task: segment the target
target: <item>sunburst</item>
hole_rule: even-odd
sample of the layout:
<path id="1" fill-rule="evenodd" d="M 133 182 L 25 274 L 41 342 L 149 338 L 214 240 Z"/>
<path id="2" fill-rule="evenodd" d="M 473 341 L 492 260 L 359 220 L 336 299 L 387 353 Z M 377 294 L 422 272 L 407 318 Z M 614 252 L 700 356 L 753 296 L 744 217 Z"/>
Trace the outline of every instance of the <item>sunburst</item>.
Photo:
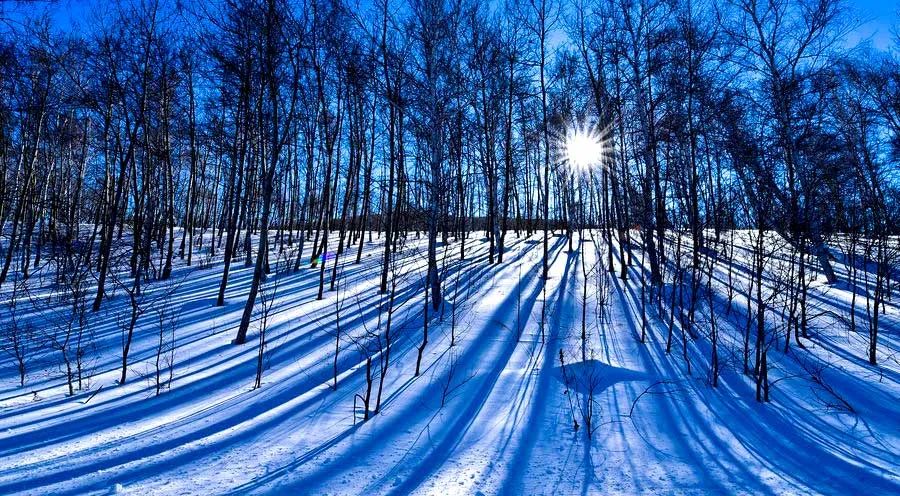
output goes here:
<path id="1" fill-rule="evenodd" d="M 596 168 L 608 166 L 613 154 L 613 146 L 610 137 L 611 125 L 603 127 L 596 118 L 588 118 L 581 120 L 573 119 L 570 123 L 556 133 L 553 140 L 555 162 L 561 166 L 566 167 L 571 173 L 586 173 Z"/>

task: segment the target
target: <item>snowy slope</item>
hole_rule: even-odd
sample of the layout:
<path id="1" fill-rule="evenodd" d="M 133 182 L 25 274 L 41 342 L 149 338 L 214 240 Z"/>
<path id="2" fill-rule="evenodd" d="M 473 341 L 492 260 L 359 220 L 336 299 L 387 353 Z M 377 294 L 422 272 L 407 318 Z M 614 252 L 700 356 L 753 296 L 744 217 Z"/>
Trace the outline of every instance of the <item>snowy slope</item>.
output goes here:
<path id="1" fill-rule="evenodd" d="M 252 389 L 257 359 L 256 325 L 244 346 L 230 345 L 239 321 L 252 270 L 234 263 L 225 307 L 214 307 L 222 261 L 207 269 L 178 266 L 171 306 L 178 313 L 173 387 L 156 397 L 151 377 L 157 336 L 152 314 L 141 318 L 131 354 L 128 384 L 116 385 L 121 366 L 119 317 L 128 301 L 118 294 L 90 321 L 99 351 L 93 354 L 90 390 L 67 396 L 58 361 L 49 350 L 21 389 L 13 363 L 4 356 L 0 397 L 0 494 L 103 494 L 117 490 L 137 494 L 533 494 L 746 493 L 900 494 L 900 311 L 890 304 L 882 325 L 879 367 L 866 364 L 864 335 L 850 335 L 832 316 L 846 310 L 849 291 L 815 282 L 811 295 L 817 315 L 807 348 L 771 351 L 772 402 L 756 403 L 752 379 L 741 373 L 741 311 L 747 303 L 739 293 L 730 314 L 717 306 L 723 372 L 718 389 L 708 383 L 709 342 L 703 335 L 686 343 L 693 373 L 688 374 L 678 333 L 671 354 L 665 354 L 667 321 L 650 309 L 647 343 L 640 343 L 640 274 L 635 263 L 627 281 L 610 276 L 605 319 L 597 320 L 595 271 L 589 274 L 588 346 L 581 352 L 582 266 L 593 267 L 605 249 L 602 235 L 577 239 L 571 253 L 564 237 L 551 237 L 551 271 L 546 285 L 541 277 L 542 236 L 514 237 L 502 265 L 487 265 L 487 243 L 473 235 L 467 242 L 467 258 L 460 262 L 458 242 L 442 248 L 447 303 L 440 314 L 430 314 L 429 339 L 419 377 L 413 376 L 422 332 L 421 254 L 425 241 L 408 236 L 394 317 L 395 338 L 381 412 L 365 423 L 353 397 L 365 391 L 365 361 L 360 351 L 384 325 L 386 297 L 377 293 L 382 247 L 377 238 L 367 246 L 360 265 L 349 256 L 340 261 L 338 289 L 316 301 L 319 272 L 308 268 L 271 276 L 278 288 L 268 323 L 269 350 L 262 388 Z M 581 414 L 592 390 L 595 423 L 589 440 Z M 337 389 L 331 387 L 337 327 L 341 332 Z M 830 407 L 837 394 L 855 411 Z M 811 380 L 809 370 L 819 370 L 826 386 Z M 747 275 L 738 266 L 736 288 Z M 47 316 L 28 315 L 37 326 Z"/>

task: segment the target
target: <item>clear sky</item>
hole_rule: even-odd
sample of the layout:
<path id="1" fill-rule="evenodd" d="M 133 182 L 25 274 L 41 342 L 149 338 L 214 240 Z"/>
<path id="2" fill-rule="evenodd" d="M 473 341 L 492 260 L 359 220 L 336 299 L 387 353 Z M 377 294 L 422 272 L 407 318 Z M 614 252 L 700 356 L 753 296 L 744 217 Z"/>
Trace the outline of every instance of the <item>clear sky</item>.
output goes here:
<path id="1" fill-rule="evenodd" d="M 875 47 L 885 49 L 892 45 L 893 32 L 898 23 L 898 11 L 900 11 L 900 2 L 896 0 L 845 0 L 853 13 L 853 19 L 861 25 L 854 33 L 855 38 L 847 41 L 852 44 L 859 40 L 870 40 Z"/>
<path id="2" fill-rule="evenodd" d="M 893 45 L 894 29 L 898 24 L 900 8 L 900 0 L 845 0 L 845 4 L 850 10 L 851 19 L 859 26 L 846 41 L 850 46 L 864 40 L 870 41 L 876 48 L 885 49 Z M 53 1 L 16 4 L 14 0 L 0 0 L 0 12 L 5 11 L 7 17 L 15 17 L 27 12 L 41 12 L 48 11 L 59 26 L 65 29 L 75 29 L 78 25 L 84 30 L 88 24 L 91 14 L 108 7 L 110 0 L 57 0 Z M 178 4 L 191 5 L 196 1 L 207 2 L 215 0 L 175 0 Z"/>

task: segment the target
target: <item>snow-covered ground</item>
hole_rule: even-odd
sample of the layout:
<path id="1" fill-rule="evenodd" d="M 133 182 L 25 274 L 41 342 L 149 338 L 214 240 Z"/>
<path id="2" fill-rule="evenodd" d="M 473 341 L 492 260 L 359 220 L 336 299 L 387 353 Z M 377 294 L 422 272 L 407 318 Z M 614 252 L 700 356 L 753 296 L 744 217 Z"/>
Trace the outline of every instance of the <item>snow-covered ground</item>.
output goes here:
<path id="1" fill-rule="evenodd" d="M 845 285 L 827 286 L 817 279 L 812 285 L 813 331 L 805 349 L 773 347 L 769 357 L 772 402 L 756 403 L 753 379 L 742 373 L 742 337 L 746 302 L 739 292 L 730 313 L 717 304 L 722 372 L 718 389 L 709 380 L 710 344 L 702 324 L 686 350 L 692 366 L 689 375 L 677 330 L 671 354 L 665 354 L 668 321 L 650 308 L 646 343 L 639 342 L 641 323 L 640 278 L 636 263 L 627 281 L 610 276 L 605 318 L 598 320 L 597 280 L 609 273 L 591 269 L 606 248 L 601 235 L 575 242 L 571 252 L 564 236 L 550 238 L 550 277 L 546 285 L 541 277 L 542 235 L 518 238 L 510 232 L 504 263 L 488 265 L 486 241 L 473 234 L 466 243 L 466 260 L 459 261 L 459 242 L 440 248 L 447 301 L 441 312 L 429 314 L 429 337 L 419 377 L 414 376 L 423 323 L 422 263 L 425 240 L 410 235 L 399 261 L 391 356 L 380 413 L 364 423 L 358 397 L 367 389 L 364 349 L 370 350 L 386 326 L 386 296 L 379 294 L 381 242 L 366 243 L 361 264 L 354 264 L 355 250 L 340 261 L 338 288 L 317 301 L 319 270 L 280 271 L 265 284 L 275 299 L 267 320 L 268 349 L 262 387 L 255 389 L 258 319 L 245 345 L 232 345 L 253 270 L 235 262 L 223 308 L 214 305 L 222 270 L 221 259 L 205 269 L 178 264 L 170 284 L 152 283 L 149 291 L 174 295 L 160 302 L 177 313 L 174 382 L 156 397 L 154 383 L 158 321 L 152 311 L 141 316 L 130 355 L 129 382 L 119 387 L 122 315 L 128 310 L 128 298 L 119 290 L 89 322 L 98 348 L 87 357 L 94 374 L 87 389 L 68 397 L 58 357 L 48 350 L 21 389 L 13 361 L 3 356 L 0 385 L 0 494 L 246 494 L 727 494 L 900 494 L 900 311 L 889 304 L 882 324 L 878 367 L 865 362 L 866 335 L 850 335 L 835 316 L 846 314 L 850 294 Z M 587 346 L 581 349 L 583 267 L 588 268 Z M 332 388 L 336 333 L 341 336 L 337 388 Z M 593 399 L 593 436 L 587 437 L 583 411 Z M 732 273 L 738 291 L 745 291 L 747 273 L 740 266 Z M 24 315 L 38 326 L 47 326 L 47 315 Z M 725 267 L 719 264 L 717 285 L 724 283 Z"/>

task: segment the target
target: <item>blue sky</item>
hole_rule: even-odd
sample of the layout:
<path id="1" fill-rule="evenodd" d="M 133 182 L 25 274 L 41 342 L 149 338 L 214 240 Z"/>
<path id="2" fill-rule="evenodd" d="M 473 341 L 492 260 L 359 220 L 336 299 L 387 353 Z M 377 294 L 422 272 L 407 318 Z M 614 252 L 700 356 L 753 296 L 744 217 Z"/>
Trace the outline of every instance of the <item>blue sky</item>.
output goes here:
<path id="1" fill-rule="evenodd" d="M 851 11 L 851 19 L 860 26 L 847 38 L 848 45 L 854 45 L 861 40 L 869 40 L 876 48 L 885 49 L 893 44 L 893 31 L 898 22 L 898 11 L 900 11 L 900 0 L 844 0 Z M 84 30 L 92 14 L 108 6 L 109 0 L 60 0 L 53 2 L 26 4 L 12 7 L 6 2 L 0 3 L 0 9 L 6 8 L 8 16 L 13 9 L 18 14 L 30 11 L 42 12 L 47 9 L 61 28 L 76 29 L 78 25 Z M 193 3 L 189 0 L 175 0 L 186 5 Z"/>
<path id="2" fill-rule="evenodd" d="M 852 45 L 856 40 L 869 39 L 876 48 L 885 49 L 891 45 L 893 36 L 893 27 L 897 25 L 898 17 L 897 13 L 900 8 L 900 3 L 896 0 L 847 0 L 847 5 L 854 11 L 853 18 L 862 25 L 854 32 L 855 40 L 848 40 Z"/>

